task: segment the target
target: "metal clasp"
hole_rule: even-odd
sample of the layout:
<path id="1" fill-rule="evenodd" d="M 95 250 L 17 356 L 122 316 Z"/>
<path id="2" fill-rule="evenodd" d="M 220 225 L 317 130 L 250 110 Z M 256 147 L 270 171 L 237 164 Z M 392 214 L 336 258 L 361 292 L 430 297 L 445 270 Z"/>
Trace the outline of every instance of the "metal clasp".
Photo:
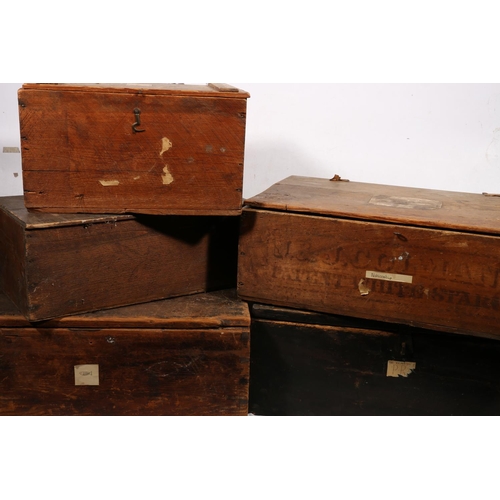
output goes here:
<path id="1" fill-rule="evenodd" d="M 143 129 L 138 129 L 137 126 L 138 128 L 141 124 L 140 117 L 141 112 L 139 108 L 135 108 L 134 111 L 134 113 L 136 121 L 132 126 L 133 132 L 136 133 L 145 132 L 145 130 Z"/>

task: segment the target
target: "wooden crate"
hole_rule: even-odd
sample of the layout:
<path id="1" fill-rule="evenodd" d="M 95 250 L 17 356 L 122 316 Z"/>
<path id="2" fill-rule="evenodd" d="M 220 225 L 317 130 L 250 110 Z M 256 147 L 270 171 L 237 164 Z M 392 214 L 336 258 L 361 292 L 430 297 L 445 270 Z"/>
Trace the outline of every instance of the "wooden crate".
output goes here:
<path id="1" fill-rule="evenodd" d="M 24 84 L 19 91 L 19 106 L 24 190 L 27 208 L 56 213 L 135 213 L 181 215 L 233 215 L 241 213 L 247 93 L 225 84 L 192 85 L 174 84 Z"/>
<path id="2" fill-rule="evenodd" d="M 500 411 L 500 341 L 496 340 L 413 328 L 408 326 L 290 309 L 266 305 L 254 304 L 251 309 L 251 353 L 250 412 L 259 415 L 384 415 L 498 415 Z"/>
<path id="3" fill-rule="evenodd" d="M 28 323 L 4 295 L 0 296 L 0 415 L 248 415 L 249 359 L 249 312 L 246 304 L 236 299 L 236 292 L 228 290 L 172 299 L 59 319 L 36 324 Z"/>
<path id="4" fill-rule="evenodd" d="M 382 321 L 400 323 L 436 330 L 497 336 L 500 308 L 500 197 L 350 182 L 334 182 L 322 179 L 291 177 L 246 202 L 241 227 L 238 288 L 240 297 L 250 301 Z"/>
<path id="5" fill-rule="evenodd" d="M 219 289 L 235 287 L 239 217 L 206 217 L 107 215 L 59 215 L 31 212 L 24 208 L 22 196 L 0 198 L 0 287 L 30 321 L 38 321 L 50 318 Z"/>

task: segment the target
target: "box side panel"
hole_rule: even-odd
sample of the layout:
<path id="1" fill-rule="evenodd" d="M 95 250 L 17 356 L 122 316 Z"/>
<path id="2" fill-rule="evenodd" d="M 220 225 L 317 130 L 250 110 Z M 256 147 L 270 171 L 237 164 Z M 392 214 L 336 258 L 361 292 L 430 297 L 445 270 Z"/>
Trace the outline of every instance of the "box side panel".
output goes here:
<path id="1" fill-rule="evenodd" d="M 241 298 L 255 302 L 280 305 L 361 318 L 408 324 L 436 330 L 454 331 L 476 335 L 498 335 L 498 317 L 500 310 L 500 258 L 497 237 L 393 225 L 260 211 L 246 210 L 243 216 L 239 261 L 238 293 Z"/>
<path id="2" fill-rule="evenodd" d="M 135 220 L 128 220 L 115 223 L 89 225 L 29 231 L 27 235 L 27 250 L 30 260 L 28 271 L 28 291 L 31 303 L 29 319 L 34 321 L 172 297 L 235 286 L 237 246 L 237 218 L 197 217 L 187 219 L 174 217 L 164 218 L 142 217 Z"/>
<path id="3" fill-rule="evenodd" d="M 73 210 L 77 212 L 135 212 L 170 213 L 184 210 L 241 211 L 246 115 L 246 100 L 209 97 L 185 97 L 132 94 L 20 90 L 20 115 L 24 187 L 27 208 Z"/>
<path id="4" fill-rule="evenodd" d="M 500 345 L 497 341 L 432 332 L 408 334 L 403 327 L 399 333 L 279 322 L 267 320 L 254 320 L 252 324 L 250 412 L 259 415 L 496 415 L 500 410 Z"/>
<path id="5" fill-rule="evenodd" d="M 0 210 L 0 291 L 4 292 L 23 314 L 26 314 L 28 309 L 28 301 L 26 289 L 26 253 L 24 228 L 20 223 L 3 210 Z"/>
<path id="6" fill-rule="evenodd" d="M 247 415 L 248 409 L 249 359 L 249 329 L 177 330 L 114 329 L 94 331 L 55 329 L 22 329 L 2 328 L 0 332 L 1 353 L 0 364 L 0 414 L 5 415 Z"/>

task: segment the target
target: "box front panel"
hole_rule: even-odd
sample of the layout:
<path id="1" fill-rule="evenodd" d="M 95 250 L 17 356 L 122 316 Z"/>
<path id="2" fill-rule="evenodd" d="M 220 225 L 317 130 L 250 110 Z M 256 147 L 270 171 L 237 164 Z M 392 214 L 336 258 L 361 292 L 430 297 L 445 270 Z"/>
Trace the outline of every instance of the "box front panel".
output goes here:
<path id="1" fill-rule="evenodd" d="M 95 331 L 57 329 L 3 328 L 0 332 L 0 414 L 5 415 L 246 415 L 248 410 L 249 358 L 249 330 L 240 328 L 197 330 L 102 329 Z"/>
<path id="2" fill-rule="evenodd" d="M 251 328 L 252 339 L 251 354 L 250 412 L 260 415 L 498 415 L 500 408 L 500 346 L 498 341 L 434 332 L 415 331 L 401 327 L 399 332 L 300 324 L 288 322 L 254 319 Z"/>
<path id="3" fill-rule="evenodd" d="M 61 91 L 21 90 L 19 94 L 24 186 L 27 207 L 80 212 L 116 212 L 187 213 L 197 211 L 215 214 L 241 210 L 246 113 L 246 99 L 232 99 L 212 97 L 195 97 Z"/>
<path id="4" fill-rule="evenodd" d="M 91 311 L 206 291 L 233 287 L 236 279 L 237 231 L 238 217 L 152 217 L 142 216 L 135 220 L 26 231 L 28 260 L 26 295 L 30 298 L 29 319 L 35 321 L 82 312 Z"/>
<path id="5" fill-rule="evenodd" d="M 370 319 L 415 325 L 433 329 L 498 337 L 498 318 L 500 311 L 500 257 L 497 237 L 368 222 L 354 221 L 246 209 L 243 215 L 241 232 L 238 279 L 238 292 L 241 297 L 250 301 L 273 304 Z"/>

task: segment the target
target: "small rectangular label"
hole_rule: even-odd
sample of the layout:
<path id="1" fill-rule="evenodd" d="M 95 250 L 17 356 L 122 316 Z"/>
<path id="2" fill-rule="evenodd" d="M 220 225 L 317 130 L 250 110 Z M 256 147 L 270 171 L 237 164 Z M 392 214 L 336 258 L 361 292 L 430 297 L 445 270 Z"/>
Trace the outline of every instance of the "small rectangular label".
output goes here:
<path id="1" fill-rule="evenodd" d="M 100 180 L 99 182 L 102 186 L 106 187 L 113 186 L 117 186 L 121 183 L 117 180 Z"/>
<path id="2" fill-rule="evenodd" d="M 399 197 L 379 195 L 372 198 L 369 202 L 369 204 L 373 205 L 399 208 L 429 210 L 434 210 L 442 208 L 442 202 L 433 200 L 413 198 L 403 197 Z"/>
<path id="3" fill-rule="evenodd" d="M 18 147 L 3 147 L 3 153 L 20 153 L 20 151 Z"/>
<path id="4" fill-rule="evenodd" d="M 74 366 L 75 380 L 75 386 L 99 386 L 99 365 L 95 364 L 93 365 L 78 365 Z"/>
<path id="5" fill-rule="evenodd" d="M 405 283 L 409 283 L 411 284 L 413 280 L 413 276 L 406 275 L 387 273 L 372 271 L 366 271 L 365 277 L 371 279 L 376 279 L 381 280 L 398 282 Z"/>
<path id="6" fill-rule="evenodd" d="M 392 377 L 396 378 L 401 377 L 407 378 L 416 368 L 416 362 L 406 362 L 390 360 L 389 359 L 387 367 L 387 377 Z"/>

